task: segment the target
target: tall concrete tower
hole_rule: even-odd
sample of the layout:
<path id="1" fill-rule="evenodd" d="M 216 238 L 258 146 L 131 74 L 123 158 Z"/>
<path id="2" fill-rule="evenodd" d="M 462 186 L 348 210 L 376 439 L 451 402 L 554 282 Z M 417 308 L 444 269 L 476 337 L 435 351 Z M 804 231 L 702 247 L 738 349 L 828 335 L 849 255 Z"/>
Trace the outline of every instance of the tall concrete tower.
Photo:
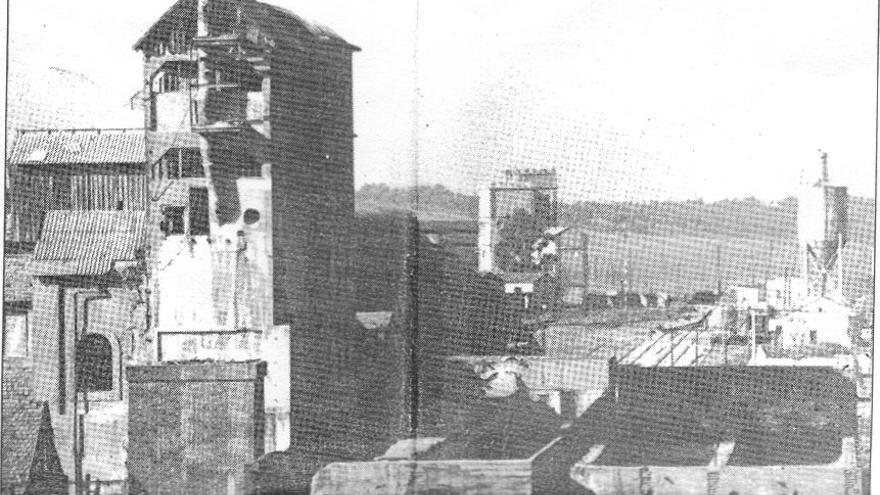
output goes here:
<path id="1" fill-rule="evenodd" d="M 558 183 L 555 169 L 510 169 L 505 171 L 503 179 L 492 183 L 489 187 L 479 190 L 479 231 L 478 235 L 479 253 L 478 269 L 483 273 L 496 270 L 495 258 L 495 247 L 498 242 L 498 233 L 505 221 L 518 209 L 524 209 L 530 213 L 537 213 L 543 204 L 549 206 L 552 219 L 555 223 L 558 207 Z"/>
<path id="2" fill-rule="evenodd" d="M 828 154 L 820 150 L 821 172 L 816 181 L 808 180 L 798 198 L 798 228 L 800 257 L 802 261 L 802 275 L 807 285 L 807 295 L 808 299 L 819 298 L 843 299 L 843 267 L 842 250 L 847 241 L 847 217 L 848 201 L 847 188 L 830 184 L 828 164 Z"/>
<path id="3" fill-rule="evenodd" d="M 355 323 L 349 277 L 349 229 L 354 218 L 352 68 L 352 54 L 359 50 L 328 28 L 307 22 L 294 13 L 256 0 L 179 0 L 136 42 L 135 49 L 143 54 L 146 143 L 150 171 L 147 225 L 150 236 L 150 276 L 152 325 L 158 334 L 254 334 L 263 337 L 261 357 L 270 362 L 266 389 L 278 389 L 276 418 L 291 418 L 290 436 L 306 436 L 330 423 L 332 375 L 345 351 L 347 329 Z M 288 328 L 289 346 L 270 339 L 282 328 Z M 272 371 L 271 350 L 290 369 Z"/>

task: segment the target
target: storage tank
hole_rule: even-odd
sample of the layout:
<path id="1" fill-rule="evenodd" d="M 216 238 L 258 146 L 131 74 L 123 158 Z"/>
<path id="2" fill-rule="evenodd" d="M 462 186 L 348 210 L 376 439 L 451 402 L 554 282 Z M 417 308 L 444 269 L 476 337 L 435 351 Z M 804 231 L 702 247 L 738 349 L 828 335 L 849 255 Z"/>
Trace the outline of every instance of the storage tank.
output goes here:
<path id="1" fill-rule="evenodd" d="M 808 188 L 800 195 L 798 203 L 798 230 L 801 247 L 809 247 L 825 267 L 834 261 L 839 250 L 847 243 L 847 219 L 848 197 L 846 187 L 834 186 L 820 184 Z"/>

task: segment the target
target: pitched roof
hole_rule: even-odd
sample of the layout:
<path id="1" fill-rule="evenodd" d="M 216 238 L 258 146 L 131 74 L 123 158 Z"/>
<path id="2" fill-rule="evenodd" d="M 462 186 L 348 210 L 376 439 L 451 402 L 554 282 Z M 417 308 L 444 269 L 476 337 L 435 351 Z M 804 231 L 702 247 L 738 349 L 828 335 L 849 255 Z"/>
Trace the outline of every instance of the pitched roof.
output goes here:
<path id="1" fill-rule="evenodd" d="M 335 44 L 343 46 L 358 52 L 360 48 L 349 43 L 331 29 L 325 26 L 307 21 L 300 16 L 286 9 L 253 0 L 239 0 L 243 13 L 250 18 L 273 39 L 295 39 L 297 33 L 304 29 L 315 41 Z M 177 0 L 144 34 L 132 47 L 136 50 L 142 50 L 144 44 L 162 28 L 165 23 L 181 17 L 181 9 L 195 9 L 195 2 L 191 0 Z"/>
<path id="2" fill-rule="evenodd" d="M 48 461 L 44 468 L 56 474 L 63 474 L 54 443 L 54 437 L 48 403 L 31 400 L 26 382 L 26 371 L 6 365 L 4 369 L 4 377 L 2 399 L 3 406 L 2 423 L 0 430 L 2 449 L 0 453 L 0 488 L 5 494 L 7 487 L 21 485 L 29 480 L 34 464 L 34 459 L 38 454 Z"/>
<path id="3" fill-rule="evenodd" d="M 31 276 L 27 269 L 27 266 L 33 256 L 29 253 L 23 254 L 6 254 L 4 261 L 4 292 L 3 296 L 4 302 L 28 302 L 32 299 L 33 285 Z"/>
<path id="4" fill-rule="evenodd" d="M 105 275 L 111 272 L 116 262 L 125 261 L 135 261 L 138 257 L 138 252 L 146 244 L 145 215 L 144 211 L 64 211 L 58 210 L 47 213 L 41 237 L 36 246 L 30 266 L 31 273 L 36 276 L 93 275 Z"/>
<path id="5" fill-rule="evenodd" d="M 569 456 L 556 451 L 557 458 L 580 459 L 592 445 L 604 444 L 606 448 L 594 463 L 598 465 L 627 465 L 706 466 L 711 459 L 713 450 L 719 441 L 735 441 L 735 447 L 728 464 L 758 466 L 797 464 L 826 464 L 840 457 L 841 438 L 853 436 L 856 426 L 855 401 L 855 385 L 836 370 L 821 367 L 741 366 L 643 368 L 621 365 L 611 378 L 617 386 L 613 392 L 609 390 L 578 418 L 570 431 Z"/>
<path id="6" fill-rule="evenodd" d="M 267 15 L 277 21 L 291 21 L 303 27 L 320 41 L 329 41 L 339 43 L 355 50 L 360 50 L 359 48 L 349 43 L 333 30 L 326 26 L 310 21 L 306 20 L 297 14 L 289 10 L 262 2 L 245 0 L 242 5 L 253 14 L 261 15 Z M 271 31 L 279 29 L 283 29 L 283 25 L 276 23 L 272 23 L 266 27 Z"/>
<path id="7" fill-rule="evenodd" d="M 53 130 L 20 130 L 16 138 L 8 162 L 14 165 L 36 165 L 91 164 L 141 164 L 145 162 L 145 138 L 143 129 L 57 129 Z"/>

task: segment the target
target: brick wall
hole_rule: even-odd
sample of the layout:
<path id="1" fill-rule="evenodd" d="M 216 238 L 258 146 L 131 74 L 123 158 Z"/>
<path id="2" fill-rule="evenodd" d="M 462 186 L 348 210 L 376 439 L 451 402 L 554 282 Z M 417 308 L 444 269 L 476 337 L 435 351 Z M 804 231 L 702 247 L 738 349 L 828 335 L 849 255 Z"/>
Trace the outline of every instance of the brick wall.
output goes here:
<path id="1" fill-rule="evenodd" d="M 263 381 L 266 371 L 265 362 L 192 363 L 129 367 L 129 480 L 132 485 L 151 494 L 178 493 L 226 494 L 230 487 L 241 487 L 244 466 L 262 454 L 264 444 Z"/>

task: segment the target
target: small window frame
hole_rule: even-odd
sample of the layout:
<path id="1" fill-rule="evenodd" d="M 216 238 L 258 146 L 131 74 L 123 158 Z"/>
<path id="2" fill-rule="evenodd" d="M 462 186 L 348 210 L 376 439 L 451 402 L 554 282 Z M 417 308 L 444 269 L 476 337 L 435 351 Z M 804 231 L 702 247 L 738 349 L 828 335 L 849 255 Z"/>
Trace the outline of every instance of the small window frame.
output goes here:
<path id="1" fill-rule="evenodd" d="M 14 359 L 25 359 L 30 357 L 31 353 L 31 341 L 30 320 L 28 312 L 21 310 L 5 309 L 3 317 L 2 352 L 3 359 L 9 358 Z M 21 343 L 13 348 L 10 348 L 9 343 L 10 327 L 9 323 L 10 317 L 15 318 L 23 318 L 23 351 L 19 352 L 9 353 L 13 349 L 20 351 L 22 346 Z"/>

